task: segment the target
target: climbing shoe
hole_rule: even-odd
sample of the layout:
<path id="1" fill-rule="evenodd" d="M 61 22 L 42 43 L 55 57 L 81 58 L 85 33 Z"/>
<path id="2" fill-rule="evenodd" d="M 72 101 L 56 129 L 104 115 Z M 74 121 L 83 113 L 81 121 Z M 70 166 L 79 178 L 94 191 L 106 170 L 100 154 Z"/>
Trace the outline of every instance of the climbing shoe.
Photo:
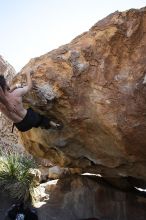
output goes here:
<path id="1" fill-rule="evenodd" d="M 63 127 L 63 126 L 62 122 L 59 122 L 59 121 L 55 119 L 51 119 L 49 123 L 50 124 L 50 128 L 57 130 L 61 130 Z"/>

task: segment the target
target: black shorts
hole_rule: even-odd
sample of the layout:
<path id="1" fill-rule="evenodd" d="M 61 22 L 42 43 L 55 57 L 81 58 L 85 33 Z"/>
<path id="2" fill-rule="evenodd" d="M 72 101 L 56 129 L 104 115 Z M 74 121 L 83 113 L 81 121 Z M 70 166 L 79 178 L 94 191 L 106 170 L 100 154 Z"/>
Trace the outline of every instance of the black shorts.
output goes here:
<path id="1" fill-rule="evenodd" d="M 45 128 L 49 128 L 50 127 L 49 123 L 50 119 L 34 111 L 33 109 L 29 108 L 28 110 L 27 108 L 27 113 L 23 120 L 22 121 L 18 123 L 14 123 L 14 125 L 19 131 L 24 132 L 29 130 L 34 127 L 38 127 L 40 126 Z"/>

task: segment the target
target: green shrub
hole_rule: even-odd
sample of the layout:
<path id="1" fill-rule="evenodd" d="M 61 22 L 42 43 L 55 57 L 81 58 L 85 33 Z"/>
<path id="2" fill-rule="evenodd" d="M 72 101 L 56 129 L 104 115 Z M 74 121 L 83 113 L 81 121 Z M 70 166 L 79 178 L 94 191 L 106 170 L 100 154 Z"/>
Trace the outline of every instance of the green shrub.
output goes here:
<path id="1" fill-rule="evenodd" d="M 23 201 L 29 200 L 31 192 L 33 191 L 34 183 L 32 175 L 30 175 L 29 170 L 31 168 L 35 168 L 36 164 L 32 157 L 21 154 L 13 153 L 11 154 L 3 152 L 0 158 L 0 186 L 1 190 L 4 190 L 8 192 L 11 197 L 12 198 L 16 200 Z"/>

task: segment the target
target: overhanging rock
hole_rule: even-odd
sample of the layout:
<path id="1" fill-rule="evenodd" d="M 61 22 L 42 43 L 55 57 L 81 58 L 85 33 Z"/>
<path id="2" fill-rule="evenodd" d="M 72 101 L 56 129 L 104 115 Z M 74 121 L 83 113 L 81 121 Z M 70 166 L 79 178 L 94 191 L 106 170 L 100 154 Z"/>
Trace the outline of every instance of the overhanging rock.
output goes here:
<path id="1" fill-rule="evenodd" d="M 31 59 L 16 78 L 13 82 L 25 82 L 22 74 L 26 71 L 34 70 L 34 73 L 32 77 L 35 87 L 25 99 L 26 105 L 47 116 L 52 115 L 63 121 L 64 128 L 60 131 L 37 129 L 33 129 L 21 135 L 25 148 L 31 153 L 37 156 L 49 159 L 55 164 L 65 167 L 76 167 L 81 168 L 85 171 L 100 173 L 104 176 L 131 176 L 146 179 L 146 94 L 146 7 L 139 10 L 134 9 L 123 12 L 116 12 L 108 16 L 94 25 L 88 32 L 84 33 L 76 38 L 70 43 L 37 58 Z"/>

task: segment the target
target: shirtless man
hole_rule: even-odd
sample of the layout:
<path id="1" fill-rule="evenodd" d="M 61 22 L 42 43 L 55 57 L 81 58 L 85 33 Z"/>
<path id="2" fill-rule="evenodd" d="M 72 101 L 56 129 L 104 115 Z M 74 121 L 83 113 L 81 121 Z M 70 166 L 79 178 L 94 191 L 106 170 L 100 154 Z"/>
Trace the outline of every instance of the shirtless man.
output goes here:
<path id="1" fill-rule="evenodd" d="M 6 115 L 9 119 L 13 121 L 14 125 L 15 126 L 16 126 L 19 131 L 24 132 L 29 130 L 34 127 L 41 127 L 45 129 L 51 129 L 49 128 L 58 129 L 62 128 L 62 126 L 60 122 L 59 122 L 55 119 L 49 118 L 45 116 L 41 115 L 30 108 L 26 110 L 23 106 L 22 98 L 25 94 L 31 90 L 32 86 L 32 82 L 30 72 L 26 72 L 26 77 L 27 85 L 21 88 L 9 88 L 5 79 L 3 75 L 0 75 L 0 111 Z"/>

